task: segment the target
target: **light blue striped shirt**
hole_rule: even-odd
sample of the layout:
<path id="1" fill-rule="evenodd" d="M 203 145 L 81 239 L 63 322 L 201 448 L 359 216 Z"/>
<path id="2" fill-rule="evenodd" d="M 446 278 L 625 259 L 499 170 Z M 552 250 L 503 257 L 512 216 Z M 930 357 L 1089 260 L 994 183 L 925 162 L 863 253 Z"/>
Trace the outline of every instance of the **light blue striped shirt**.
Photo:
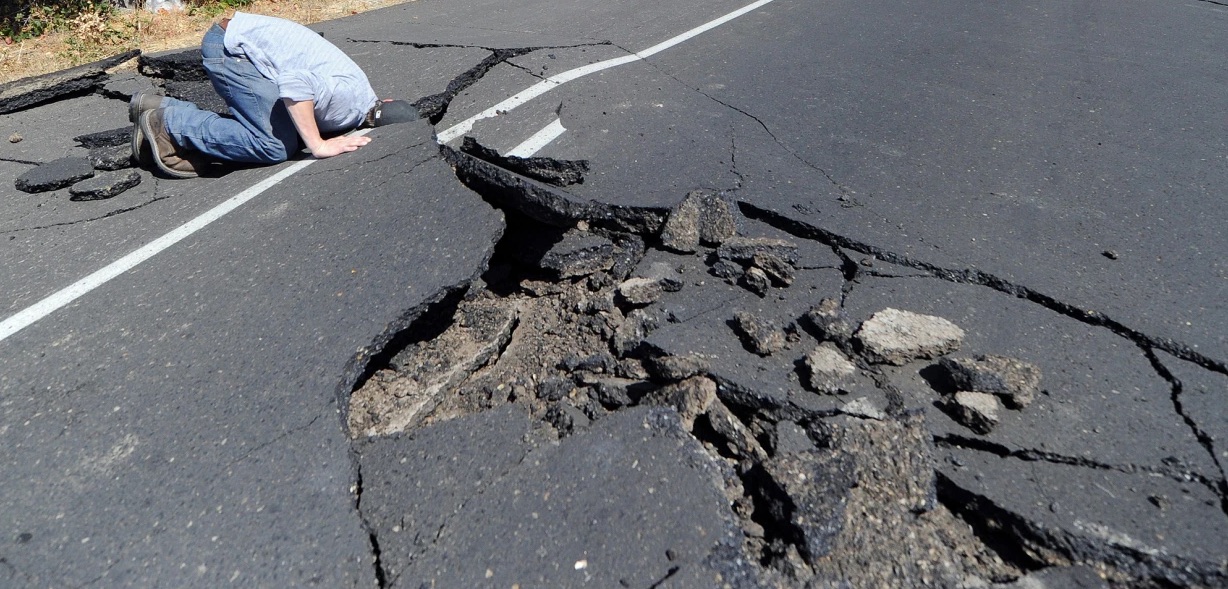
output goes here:
<path id="1" fill-rule="evenodd" d="M 228 24 L 224 38 L 225 48 L 232 53 L 245 55 L 262 75 L 276 83 L 281 97 L 296 101 L 313 100 L 317 124 L 322 133 L 352 129 L 362 123 L 366 114 L 376 103 L 378 99 L 365 74 L 351 58 L 316 32 L 294 22 L 278 18 L 237 12 Z"/>

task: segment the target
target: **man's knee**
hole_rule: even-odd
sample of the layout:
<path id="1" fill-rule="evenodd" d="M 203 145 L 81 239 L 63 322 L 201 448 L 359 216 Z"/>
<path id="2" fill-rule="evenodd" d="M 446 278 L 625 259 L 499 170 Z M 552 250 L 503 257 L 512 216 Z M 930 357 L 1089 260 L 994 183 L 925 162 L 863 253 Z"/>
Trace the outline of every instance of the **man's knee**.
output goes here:
<path id="1" fill-rule="evenodd" d="M 254 145 L 253 156 L 258 160 L 253 163 L 269 164 L 275 164 L 287 161 L 290 155 L 290 151 L 287 147 L 285 143 L 274 137 L 263 138 Z"/>

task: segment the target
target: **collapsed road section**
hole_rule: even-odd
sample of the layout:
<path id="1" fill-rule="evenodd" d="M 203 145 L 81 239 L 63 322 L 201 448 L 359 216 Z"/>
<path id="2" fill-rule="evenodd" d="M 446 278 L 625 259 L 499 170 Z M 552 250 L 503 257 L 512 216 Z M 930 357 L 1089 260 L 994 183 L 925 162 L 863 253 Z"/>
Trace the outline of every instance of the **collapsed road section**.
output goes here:
<path id="1" fill-rule="evenodd" d="M 638 569 L 612 565 L 637 559 L 688 572 L 669 586 L 710 586 L 715 578 L 734 586 L 986 586 L 1038 575 L 1057 586 L 1218 586 L 1227 581 L 1221 548 L 1228 537 L 1224 480 L 1214 446 L 1182 407 L 1178 380 L 1153 366 L 1153 354 L 1127 338 L 1010 293 L 957 281 L 833 244 L 806 239 L 741 214 L 727 195 L 696 191 L 662 218 L 663 233 L 642 235 L 598 227 L 604 219 L 581 220 L 565 230 L 516 213 L 483 279 L 422 316 L 349 397 L 347 427 L 358 442 L 359 464 L 381 470 L 396 455 L 409 485 L 364 476 L 363 509 L 379 540 L 390 586 L 475 583 L 485 573 L 498 582 L 565 584 L 581 575 L 562 565 L 588 559 L 587 575 L 606 584 L 640 585 Z M 631 449 L 590 476 L 545 457 L 578 453 L 600 462 L 609 442 L 609 421 L 648 407 L 666 408 L 720 477 L 707 480 L 722 494 L 704 510 L 735 525 L 733 548 L 726 532 L 702 539 L 699 556 L 669 560 L 653 541 L 678 554 L 694 551 L 695 541 L 673 525 L 636 527 L 636 538 L 655 538 L 636 552 L 569 519 L 575 510 L 589 510 L 587 525 L 606 530 L 659 518 L 649 507 L 677 501 L 694 507 L 696 493 L 638 482 L 615 492 L 608 477 L 638 472 L 632 463 L 649 460 Z M 498 466 L 468 457 L 457 463 L 443 437 L 457 428 L 510 436 L 516 444 L 491 443 L 512 453 Z M 460 172 L 483 167 L 481 191 L 488 194 L 505 178 L 496 201 L 540 208 L 523 178 L 454 153 Z M 411 500 L 417 493 L 440 493 L 438 479 L 467 481 L 434 511 Z M 508 491 L 526 499 L 489 511 Z M 1132 369 L 1103 375 L 1093 367 L 1112 363 Z M 477 559 L 474 571 L 440 564 Z M 680 457 L 651 456 L 652 464 Z M 532 483 L 522 477 L 545 468 Z M 544 516 L 555 525 L 533 527 Z"/>
<path id="2" fill-rule="evenodd" d="M 786 116 L 724 94 L 734 82 L 697 66 L 708 45 L 674 63 L 663 56 L 628 73 L 640 85 L 621 88 L 612 77 L 525 112 L 565 121 L 569 135 L 545 157 L 508 156 L 501 132 L 524 121 L 499 115 L 473 130 L 458 149 L 436 146 L 431 131 L 476 110 L 495 87 L 540 80 L 559 68 L 624 55 L 639 41 L 487 29 L 480 41 L 414 37 L 390 15 L 480 18 L 425 2 L 320 28 L 372 71 L 375 85 L 430 102 L 426 121 L 381 130 L 360 153 L 313 166 L 206 231 L 4 342 L 0 434 L 9 502 L 0 515 L 13 541 L 0 547 L 0 579 L 14 586 L 110 584 L 385 586 L 861 587 L 1213 587 L 1228 584 L 1228 485 L 1224 476 L 1226 366 L 1214 346 L 1156 331 L 1129 313 L 1109 313 L 1030 282 L 1027 272 L 994 272 L 951 253 L 953 238 L 926 233 L 894 218 L 876 182 L 909 183 L 866 152 L 925 169 L 887 142 L 841 132 L 803 136 Z M 27 281 L 0 287 L 17 309 L 180 216 L 265 177 L 260 170 L 226 170 L 216 178 L 174 184 L 147 177 L 126 192 L 92 200 L 69 200 L 68 187 L 12 194 L 17 213 L 5 216 L 6 266 L 26 269 Z M 143 57 L 141 73 L 97 75 L 62 98 L 2 119 L 26 126 L 0 158 L 13 178 L 59 158 L 122 145 L 124 100 L 149 86 L 216 107 L 189 52 Z M 796 23 L 774 29 L 790 45 L 809 26 L 803 4 L 781 0 L 763 15 Z M 579 150 L 597 131 L 663 140 Z M 421 58 L 409 73 L 371 67 L 391 56 Z M 1097 247 L 1096 257 L 1129 260 L 1129 251 Z M 85 253 L 53 266 L 55 250 Z M 849 173 L 861 156 L 874 178 Z M 875 126 L 849 110 L 858 132 Z M 820 97 L 824 84 L 798 82 Z"/>

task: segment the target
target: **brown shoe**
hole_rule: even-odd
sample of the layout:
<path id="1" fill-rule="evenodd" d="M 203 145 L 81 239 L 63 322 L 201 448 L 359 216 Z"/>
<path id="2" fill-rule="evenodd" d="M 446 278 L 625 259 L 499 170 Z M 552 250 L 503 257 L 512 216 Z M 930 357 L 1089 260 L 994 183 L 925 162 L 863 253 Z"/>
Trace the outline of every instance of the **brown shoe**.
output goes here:
<path id="1" fill-rule="evenodd" d="M 199 154 L 189 154 L 189 150 L 185 150 L 176 146 L 165 126 L 163 117 L 164 109 L 160 108 L 144 112 L 140 115 L 139 128 L 144 137 L 144 143 L 149 146 L 152 161 L 163 172 L 173 178 L 194 178 L 198 176 L 196 167 L 200 160 Z M 134 151 L 138 158 L 140 152 Z M 134 132 L 134 143 L 137 136 Z"/>
<path id="2" fill-rule="evenodd" d="M 162 107 L 164 96 L 151 92 L 140 91 L 131 96 L 129 106 L 129 120 L 133 123 L 137 123 L 140 117 L 144 112 Z"/>

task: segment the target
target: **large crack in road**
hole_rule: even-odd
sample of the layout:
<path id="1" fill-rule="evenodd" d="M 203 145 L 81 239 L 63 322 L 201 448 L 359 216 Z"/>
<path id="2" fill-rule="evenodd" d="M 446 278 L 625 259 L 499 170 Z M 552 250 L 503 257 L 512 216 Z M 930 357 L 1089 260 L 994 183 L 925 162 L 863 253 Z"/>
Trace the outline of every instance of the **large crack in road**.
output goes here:
<path id="1" fill-rule="evenodd" d="M 336 392 L 343 425 L 352 436 L 356 506 L 369 535 L 376 580 L 381 588 L 470 579 L 457 563 L 478 553 L 484 535 L 530 538 L 544 546 L 532 555 L 508 546 L 514 572 L 551 580 L 540 551 L 582 541 L 611 568 L 598 569 L 595 555 L 575 559 L 574 570 L 622 586 L 709 586 L 714 573 L 731 586 L 1023 586 L 1028 576 L 1085 579 L 1086 569 L 1111 586 L 1223 586 L 1228 576 L 1215 544 L 1228 526 L 1228 482 L 1214 435 L 1183 402 L 1186 387 L 1159 352 L 1211 374 L 1228 376 L 1228 363 L 1172 339 L 1149 335 L 1115 319 L 974 268 L 951 268 L 863 242 L 738 198 L 739 184 L 720 194 L 728 219 L 710 207 L 687 229 L 699 236 L 724 222 L 738 231 L 701 238 L 689 249 L 667 246 L 663 234 L 673 220 L 685 224 L 686 208 L 631 207 L 577 198 L 560 189 L 573 182 L 540 183 L 507 169 L 510 160 L 473 142 L 468 149 L 439 148 L 460 182 L 504 213 L 507 225 L 496 246 L 469 278 L 406 310 L 347 364 Z M 1009 443 L 973 430 L 953 408 L 953 394 L 925 379 L 950 352 L 919 351 L 896 368 L 873 357 L 862 334 L 873 317 L 850 310 L 863 285 L 878 280 L 939 280 L 1026 302 L 1076 330 L 1105 331 L 1142 353 L 1183 431 L 1165 431 L 1175 441 L 1173 458 L 1148 463 Z M 658 467 L 686 491 L 679 495 L 645 477 L 621 497 L 606 497 L 585 484 L 610 472 L 581 466 L 625 459 Z M 455 97 L 500 64 L 546 47 L 498 49 L 449 82 L 444 91 L 415 101 L 422 115 L 437 125 Z M 599 522 L 595 533 L 633 533 L 656 553 L 606 546 L 579 530 L 583 520 Z M 1059 414 L 994 406 L 992 420 L 998 431 Z M 783 148 L 846 195 L 852 191 L 781 143 L 762 120 L 705 92 L 691 89 L 754 120 Z M 827 345 L 854 369 L 817 386 L 828 368 L 813 358 Z M 1121 530 L 1103 508 L 1146 510 Z M 538 157 L 535 166 L 576 172 L 577 163 Z M 564 490 L 581 500 L 553 512 L 549 497 Z M 435 468 L 453 469 L 433 480 L 396 464 Z M 692 519 L 711 524 L 702 535 L 681 524 Z M 509 572 L 490 568 L 479 576 L 503 580 Z M 1045 390 L 1039 405 L 1056 404 L 1058 392 Z M 1006 474 L 1032 477 L 1030 491 Z M 1068 367 L 1048 364 L 1045 375 L 1065 373 Z M 650 512 L 673 528 L 635 516 Z M 1098 487 L 1114 501 L 1085 496 Z M 1193 444 L 1202 458 L 1179 454 Z M 730 144 L 736 177 L 737 136 Z M 531 522 L 553 517 L 544 530 Z M 819 312 L 823 298 L 837 303 Z"/>
<path id="2" fill-rule="evenodd" d="M 485 163 L 452 155 L 460 179 L 509 213 L 511 225 L 487 272 L 503 283 L 479 285 L 452 312 L 461 317 L 467 301 L 499 296 L 485 289 L 510 293 L 521 323 L 554 322 L 555 343 L 518 358 L 517 349 L 533 339 L 518 331 L 508 349 L 459 384 L 435 392 L 437 406 L 410 420 L 409 431 L 508 404 L 522 405 L 563 439 L 610 414 L 640 405 L 662 403 L 660 391 L 693 388 L 692 378 L 717 385 L 717 405 L 709 405 L 689 430 L 714 459 L 741 473 L 728 491 L 743 528 L 745 552 L 760 564 L 759 581 L 783 586 L 824 577 L 831 552 L 804 549 L 810 538 L 797 527 L 796 499 L 780 484 L 765 482 L 763 467 L 786 452 L 773 439 L 781 423 L 798 423 L 812 443 L 832 420 L 854 420 L 861 426 L 907 420 L 920 423 L 915 390 L 901 393 L 877 367 L 859 362 L 876 387 L 886 393 L 887 404 L 878 410 L 843 409 L 844 402 L 821 410 L 796 403 L 764 402 L 764 393 L 703 366 L 703 362 L 682 371 L 655 371 L 649 367 L 663 359 L 685 364 L 694 358 L 672 356 L 645 339 L 662 323 L 689 321 L 671 314 L 645 323 L 642 313 L 655 307 L 623 292 L 631 282 L 661 280 L 645 269 L 645 259 L 680 257 L 659 245 L 658 228 L 673 212 L 643 224 L 612 223 L 604 212 L 588 216 L 565 199 L 541 198 L 551 190 Z M 938 505 L 921 511 L 947 510 L 969 522 L 980 537 L 974 541 L 987 560 L 1011 565 L 966 564 L 964 569 L 946 562 L 948 576 L 892 577 L 889 582 L 960 583 L 952 571 L 1002 583 L 1037 568 L 1078 564 L 1091 566 L 1115 585 L 1131 586 L 1162 582 L 1213 586 L 1226 580 L 1222 565 L 1166 550 L 1164 558 L 1123 543 L 1121 535 L 1075 520 L 1080 530 L 1053 529 L 1033 519 L 1034 514 L 1001 508 L 993 499 L 961 488 L 927 453 L 922 471 L 938 474 Z M 903 276 L 870 270 L 844 252 L 854 252 L 919 272 L 911 276 L 973 285 L 1026 301 L 1088 327 L 1103 328 L 1148 352 L 1161 345 L 1212 371 L 1223 365 L 1180 344 L 1151 338 L 1112 320 L 976 271 L 951 270 L 908 258 L 816 228 L 803 227 L 742 201 L 743 227 L 759 221 L 789 231 L 794 239 L 813 239 L 835 254 L 836 265 L 811 265 L 816 271 L 840 267 L 836 296 L 843 301 L 863 275 Z M 1135 475 L 1159 474 L 1178 484 L 1191 482 L 1213 495 L 1221 519 L 1223 515 L 1224 478 L 1209 438 L 1181 413 L 1217 470 L 1200 472 L 1179 460 L 1160 464 L 1113 463 L 1034 448 L 1011 449 L 976 437 L 926 432 L 923 448 L 960 449 L 994 457 Z M 650 243 L 649 249 L 622 252 L 635 258 L 638 269 L 550 275 L 550 251 L 526 244 L 550 231 L 541 222 L 572 228 L 558 238 L 562 244 L 578 235 L 605 236 L 610 245 L 636 235 Z M 879 564 L 899 571 L 915 565 L 914 553 L 903 546 L 925 526 L 913 521 L 875 540 L 886 549 Z M 437 356 L 429 355 L 383 367 L 385 390 L 422 379 L 416 371 Z M 720 281 L 711 267 L 719 258 L 719 243 L 684 258 L 704 271 L 684 289 L 704 289 L 706 280 Z M 545 318 L 523 316 L 527 300 L 578 297 L 574 302 L 547 310 Z M 844 578 L 870 583 L 873 573 L 842 561 L 835 567 Z M 860 520 L 846 518 L 836 537 L 865 533 Z M 927 533 L 949 539 L 960 532 L 951 520 Z M 539 259 L 509 261 L 508 251 L 538 251 Z M 686 396 L 675 408 L 686 414 L 698 400 Z M 768 518 L 774 500 L 794 504 Z M 608 379 L 617 380 L 622 397 L 610 397 Z M 925 485 L 907 477 L 891 480 L 891 485 Z M 1156 505 L 1171 500 L 1154 493 L 1146 499 Z M 853 355 L 858 347 L 845 340 L 840 347 Z M 842 505 L 825 516 L 840 518 L 846 512 Z M 886 463 L 861 455 L 879 471 Z M 629 330 L 640 338 L 636 344 L 623 339 Z M 549 392 L 560 386 L 569 391 L 560 398 Z M 730 308 L 718 305 L 707 312 L 728 312 Z M 746 286 L 744 279 L 734 277 L 726 282 Z M 792 490 L 804 496 L 814 488 L 804 487 Z M 1015 524 L 1002 527 L 1005 512 Z M 600 320 L 594 328 L 594 306 Z"/>

